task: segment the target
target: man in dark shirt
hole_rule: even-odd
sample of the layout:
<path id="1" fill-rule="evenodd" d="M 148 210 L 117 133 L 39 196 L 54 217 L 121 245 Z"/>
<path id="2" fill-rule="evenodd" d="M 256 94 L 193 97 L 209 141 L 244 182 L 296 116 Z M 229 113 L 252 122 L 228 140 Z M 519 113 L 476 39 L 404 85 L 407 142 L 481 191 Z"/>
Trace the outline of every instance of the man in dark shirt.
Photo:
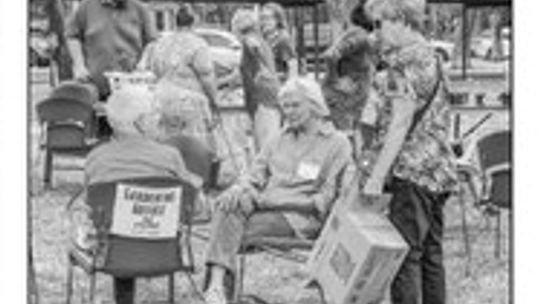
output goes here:
<path id="1" fill-rule="evenodd" d="M 74 77 L 78 79 L 88 79 L 97 86 L 101 100 L 105 100 L 111 92 L 104 73 L 108 71 L 130 71 L 134 69 L 142 53 L 145 46 L 157 36 L 151 16 L 145 5 L 138 0 L 84 0 L 68 21 L 66 31 L 68 47 L 73 58 Z"/>

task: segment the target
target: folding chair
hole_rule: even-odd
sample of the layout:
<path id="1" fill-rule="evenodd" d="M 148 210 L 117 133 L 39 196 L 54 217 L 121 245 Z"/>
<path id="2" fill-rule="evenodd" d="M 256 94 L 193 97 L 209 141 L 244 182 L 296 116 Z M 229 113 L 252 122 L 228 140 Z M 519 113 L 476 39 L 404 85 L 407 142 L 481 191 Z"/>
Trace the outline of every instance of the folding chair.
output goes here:
<path id="1" fill-rule="evenodd" d="M 304 264 L 308 263 L 309 255 L 315 244 L 315 240 L 303 239 L 292 237 L 276 237 L 267 236 L 263 237 L 258 237 L 248 238 L 243 241 L 241 252 L 238 256 L 238 268 L 236 272 L 236 279 L 233 288 L 233 303 L 248 303 L 252 302 L 259 303 L 267 303 L 259 297 L 253 294 L 243 294 L 244 288 L 244 280 L 246 268 L 246 261 L 247 255 L 262 252 L 293 262 Z M 324 304 L 325 303 L 323 291 L 316 283 L 315 285 Z"/>
<path id="2" fill-rule="evenodd" d="M 66 82 L 54 89 L 50 96 L 37 105 L 37 111 L 42 127 L 42 140 L 41 145 L 45 150 L 44 179 L 44 183 L 46 187 L 51 186 L 53 175 L 53 159 L 55 155 L 85 156 L 98 142 L 92 137 L 92 119 L 94 111 L 92 104 L 98 99 L 89 86 L 73 82 Z"/>
<path id="3" fill-rule="evenodd" d="M 172 178 L 149 177 L 94 184 L 88 187 L 86 203 L 90 210 L 90 218 L 97 232 L 95 246 L 90 249 L 83 249 L 76 245 L 68 251 L 67 284 L 66 303 L 70 304 L 73 294 L 73 272 L 75 267 L 81 268 L 89 277 L 89 302 L 94 303 L 96 288 L 96 276 L 99 272 L 119 277 L 151 277 L 167 275 L 169 280 L 169 303 L 174 303 L 174 273 L 178 271 L 194 272 L 194 263 L 190 243 L 190 229 L 186 229 L 190 224 L 196 191 L 193 187 L 181 180 Z"/>
<path id="4" fill-rule="evenodd" d="M 246 256 L 253 253 L 260 252 L 264 252 L 283 259 L 303 264 L 307 263 L 309 259 L 309 254 L 315 245 L 316 239 L 305 239 L 293 237 L 274 237 L 266 236 L 264 237 L 254 237 L 243 240 L 242 247 L 238 256 L 238 268 L 236 272 L 236 279 L 234 282 L 232 298 L 235 303 L 240 303 L 247 300 L 253 300 L 260 303 L 265 303 L 261 298 L 251 294 L 243 294 L 243 282 L 245 274 Z M 343 194 L 350 195 L 349 185 L 344 185 L 344 175 L 347 168 L 343 168 L 342 172 L 338 175 L 338 197 L 335 197 L 333 209 L 337 207 L 341 200 L 337 199 Z M 310 286 L 316 287 L 323 302 L 326 303 L 323 291 L 316 282 L 311 282 Z M 288 207 L 285 211 L 295 211 Z M 277 212 L 282 211 L 279 209 L 272 209 Z"/>
<path id="5" fill-rule="evenodd" d="M 511 217 L 512 202 L 511 197 L 511 183 L 512 179 L 511 164 L 511 132 L 507 130 L 496 132 L 488 135 L 479 140 L 477 145 L 479 162 L 482 174 L 482 196 L 479 204 L 486 207 L 488 215 L 492 215 L 496 216 L 497 222 L 495 237 L 495 256 L 500 258 L 501 244 L 501 213 L 502 209 L 508 209 L 510 221 Z"/>

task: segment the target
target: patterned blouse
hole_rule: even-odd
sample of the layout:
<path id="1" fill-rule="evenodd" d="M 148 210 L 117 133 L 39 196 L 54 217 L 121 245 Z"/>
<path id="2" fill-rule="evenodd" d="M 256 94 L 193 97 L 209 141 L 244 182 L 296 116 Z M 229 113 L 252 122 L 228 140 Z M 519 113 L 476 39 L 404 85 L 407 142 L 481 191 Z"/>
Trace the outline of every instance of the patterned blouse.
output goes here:
<path id="1" fill-rule="evenodd" d="M 396 98 L 395 87 L 405 89 L 398 91 L 399 98 L 413 100 L 416 105 L 416 112 L 420 111 L 433 95 L 434 90 L 438 89 L 433 100 L 412 132 L 408 134 L 391 170 L 393 176 L 408 180 L 436 192 L 456 191 L 457 177 L 455 157 L 449 145 L 450 119 L 449 105 L 445 93 L 445 86 L 446 80 L 443 75 L 441 85 L 437 86 L 439 71 L 436 56 L 425 40 L 421 38 L 412 43 L 400 48 L 396 48 L 385 54 L 384 58 L 390 67 L 376 74 L 374 82 L 375 91 L 379 97 L 378 105 L 378 116 L 376 122 L 377 135 L 372 145 L 366 152 L 365 158 L 374 158 L 383 147 L 383 139 L 387 133 L 392 115 L 392 98 Z"/>

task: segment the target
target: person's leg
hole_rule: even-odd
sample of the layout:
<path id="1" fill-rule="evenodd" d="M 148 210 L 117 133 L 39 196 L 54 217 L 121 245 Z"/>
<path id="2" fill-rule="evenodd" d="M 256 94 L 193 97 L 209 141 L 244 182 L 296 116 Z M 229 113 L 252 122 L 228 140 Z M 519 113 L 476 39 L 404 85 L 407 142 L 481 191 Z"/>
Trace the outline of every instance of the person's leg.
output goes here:
<path id="1" fill-rule="evenodd" d="M 295 237 L 295 231 L 290 225 L 285 217 L 281 212 L 269 211 L 262 211 L 253 214 L 248 220 L 243 241 L 253 238 L 269 236 L 276 237 Z"/>
<path id="2" fill-rule="evenodd" d="M 203 289 L 218 289 L 218 292 L 227 293 L 224 289 L 225 284 L 225 280 L 229 280 L 227 286 L 233 286 L 236 257 L 240 250 L 244 240 L 259 236 L 294 236 L 295 232 L 290 226 L 285 218 L 281 213 L 275 212 L 256 212 L 247 217 L 239 213 L 224 213 L 218 211 L 213 229 L 207 256 L 207 280 Z"/>
<path id="3" fill-rule="evenodd" d="M 206 259 L 208 285 L 208 289 L 217 288 L 223 291 L 223 284 L 225 275 L 234 273 L 236 262 L 236 255 L 240 249 L 243 235 L 248 218 L 240 212 L 230 212 L 228 213 L 218 210 L 214 215 L 213 225 Z"/>
<path id="4" fill-rule="evenodd" d="M 443 261 L 443 251 L 442 244 L 443 240 L 444 220 L 443 208 L 448 195 L 434 195 L 430 205 L 430 228 L 424 242 L 424 253 L 422 259 L 422 288 L 423 299 L 424 303 L 444 304 L 446 299 L 445 271 Z"/>
<path id="5" fill-rule="evenodd" d="M 408 244 L 410 248 L 408 253 L 392 283 L 391 290 L 392 304 L 416 304 L 421 303 L 421 297 L 422 287 L 421 278 L 422 274 L 421 269 L 421 261 L 423 249 L 423 242 L 426 236 L 429 224 L 424 207 L 425 195 L 417 186 L 412 183 L 398 179 L 394 179 L 388 190 L 392 193 L 393 197 L 390 203 L 390 211 L 389 218 Z"/>
<path id="6" fill-rule="evenodd" d="M 124 278 L 114 277 L 114 296 L 116 304 L 134 304 L 135 288 L 135 278 Z"/>

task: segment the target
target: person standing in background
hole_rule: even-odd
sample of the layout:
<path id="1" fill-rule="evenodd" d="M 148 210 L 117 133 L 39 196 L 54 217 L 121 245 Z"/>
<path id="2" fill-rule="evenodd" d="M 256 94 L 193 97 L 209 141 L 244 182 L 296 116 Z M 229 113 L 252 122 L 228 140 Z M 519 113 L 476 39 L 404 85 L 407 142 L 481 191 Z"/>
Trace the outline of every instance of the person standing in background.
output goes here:
<path id="1" fill-rule="evenodd" d="M 232 18 L 232 27 L 233 31 L 239 38 L 242 44 L 242 56 L 239 69 L 244 89 L 244 96 L 246 108 L 254 123 L 254 136 L 256 149 L 259 150 L 264 146 L 269 139 L 276 135 L 280 128 L 281 118 L 277 97 L 280 84 L 275 68 L 274 58 L 271 50 L 269 46 L 264 40 L 260 32 L 258 20 L 254 11 L 243 9 L 239 9 Z"/>
<path id="2" fill-rule="evenodd" d="M 112 90 L 104 73 L 110 71 L 131 72 L 135 67 L 141 56 L 145 46 L 155 39 L 157 35 L 152 18 L 145 4 L 137 0 L 84 0 L 70 17 L 66 25 L 66 32 L 67 46 L 73 62 L 73 78 L 83 81 L 88 81 L 96 87 L 98 92 L 98 98 L 102 103 L 106 101 Z M 112 131 L 105 117 L 97 117 L 98 136 L 109 137 Z"/>
<path id="3" fill-rule="evenodd" d="M 280 5 L 274 2 L 270 2 L 263 5 L 260 15 L 260 20 L 262 33 L 264 38 L 271 47 L 274 57 L 276 70 L 279 76 L 281 82 L 284 82 L 287 78 L 298 75 L 298 64 L 293 42 L 290 36 L 286 18 L 286 14 L 284 8 Z"/>
<path id="4" fill-rule="evenodd" d="M 157 77 L 156 94 L 161 106 L 169 111 L 174 112 L 184 120 L 178 124 L 178 128 L 182 129 L 184 135 L 188 135 L 199 140 L 206 145 L 215 149 L 215 140 L 211 125 L 217 112 L 217 92 L 214 67 L 210 52 L 210 48 L 207 42 L 192 31 L 192 27 L 197 19 L 190 4 L 180 4 L 176 17 L 177 31 L 156 41 L 147 47 L 138 65 L 139 69 L 151 71 Z"/>
<path id="5" fill-rule="evenodd" d="M 73 60 L 74 78 L 79 79 L 88 79 L 98 87 L 100 100 L 105 100 L 111 92 L 104 73 L 108 71 L 119 71 L 130 72 L 134 69 L 142 54 L 145 46 L 157 37 L 153 20 L 145 4 L 137 0 L 84 0 L 67 22 L 66 34 L 68 47 Z"/>

